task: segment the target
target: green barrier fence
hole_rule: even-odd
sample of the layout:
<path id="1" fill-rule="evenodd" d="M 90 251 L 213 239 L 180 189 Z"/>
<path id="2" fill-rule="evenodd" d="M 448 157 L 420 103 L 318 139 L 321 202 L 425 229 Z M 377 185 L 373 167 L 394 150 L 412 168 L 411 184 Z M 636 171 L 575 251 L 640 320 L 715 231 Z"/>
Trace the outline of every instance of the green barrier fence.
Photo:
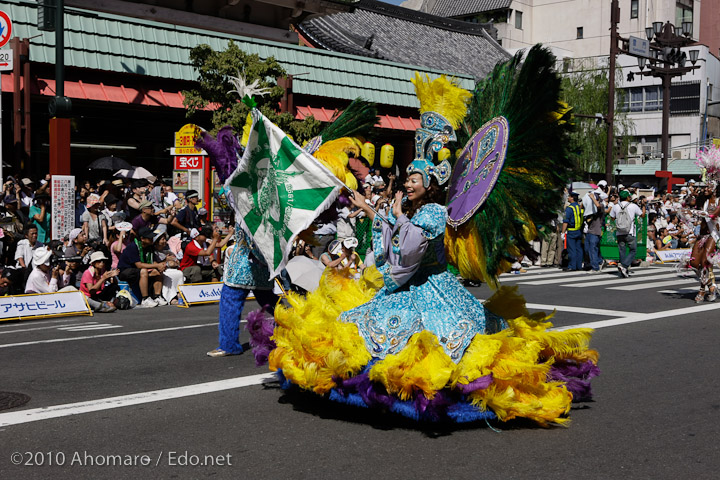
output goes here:
<path id="1" fill-rule="evenodd" d="M 619 251 L 617 245 L 615 220 L 608 215 L 606 217 L 605 226 L 600 245 L 601 256 L 607 260 L 619 260 Z M 647 255 L 647 217 L 639 217 L 635 219 L 636 229 L 637 249 L 635 258 L 645 260 Z"/>

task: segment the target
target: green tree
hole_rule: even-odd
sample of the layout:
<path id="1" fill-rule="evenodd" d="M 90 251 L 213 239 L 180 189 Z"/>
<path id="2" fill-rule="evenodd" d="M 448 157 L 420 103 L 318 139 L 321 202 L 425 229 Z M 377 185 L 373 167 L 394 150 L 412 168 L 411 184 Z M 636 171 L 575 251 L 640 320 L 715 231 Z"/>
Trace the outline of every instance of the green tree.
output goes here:
<path id="1" fill-rule="evenodd" d="M 190 61 L 199 73 L 198 88 L 183 92 L 185 105 L 187 109 L 186 116 L 191 118 L 197 111 L 210 106 L 214 107 L 212 115 L 213 126 L 212 133 L 214 134 L 225 125 L 231 125 L 236 131 L 240 131 L 244 125 L 250 109 L 242 102 L 236 93 L 227 93 L 235 88 L 228 77 L 242 75 L 248 83 L 259 80 L 259 87 L 270 88 L 270 92 L 263 96 L 256 96 L 257 107 L 264 115 L 299 142 L 309 139 L 318 134 L 322 128 L 320 122 L 311 117 L 298 121 L 289 113 L 278 113 L 277 106 L 284 92 L 277 84 L 276 79 L 287 75 L 286 71 L 273 56 L 263 60 L 256 54 L 248 54 L 241 49 L 231 40 L 224 51 L 216 51 L 207 44 L 198 45 L 190 51 Z"/>
<path id="2" fill-rule="evenodd" d="M 563 100 L 573 108 L 572 113 L 587 115 L 601 114 L 607 117 L 609 91 L 608 68 L 595 68 L 591 65 L 583 64 L 581 59 L 575 59 L 570 62 L 566 62 L 565 71 L 571 70 L 562 77 Z M 604 173 L 607 145 L 607 123 L 597 122 L 594 119 L 575 117 L 575 130 L 570 136 L 570 154 L 580 172 Z M 616 151 L 613 157 L 615 166 L 619 157 L 624 157 L 630 140 L 630 136 L 634 134 L 635 126 L 621 107 L 624 103 L 625 92 L 616 88 L 616 105 L 614 119 L 614 134 Z M 618 67 L 616 73 L 616 85 L 620 83 L 622 72 Z"/>

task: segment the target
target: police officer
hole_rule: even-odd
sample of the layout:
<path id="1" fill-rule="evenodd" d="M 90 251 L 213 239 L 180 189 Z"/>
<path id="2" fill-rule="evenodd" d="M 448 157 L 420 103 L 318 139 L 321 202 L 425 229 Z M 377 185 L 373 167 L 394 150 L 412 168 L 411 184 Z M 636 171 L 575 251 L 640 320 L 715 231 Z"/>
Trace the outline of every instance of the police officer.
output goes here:
<path id="1" fill-rule="evenodd" d="M 582 240 L 583 228 L 583 208 L 578 202 L 579 198 L 579 194 L 574 191 L 569 194 L 571 201 L 570 205 L 565 210 L 562 231 L 562 238 L 567 240 L 567 245 L 569 260 L 568 271 L 577 271 L 582 270 L 583 254 Z"/>

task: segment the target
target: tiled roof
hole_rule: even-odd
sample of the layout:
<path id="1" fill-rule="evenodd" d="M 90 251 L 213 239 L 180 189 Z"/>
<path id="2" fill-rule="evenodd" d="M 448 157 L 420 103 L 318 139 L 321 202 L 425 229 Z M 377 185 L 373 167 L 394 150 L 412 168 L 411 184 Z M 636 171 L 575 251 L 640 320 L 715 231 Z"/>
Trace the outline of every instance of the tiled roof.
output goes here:
<path id="1" fill-rule="evenodd" d="M 432 7 L 431 13 L 443 17 L 454 17 L 473 14 L 500 9 L 508 8 L 513 0 L 437 0 Z"/>
<path id="2" fill-rule="evenodd" d="M 362 0 L 352 13 L 340 13 L 307 20 L 299 24 L 300 33 L 314 45 L 328 50 L 385 59 L 412 65 L 420 65 L 453 73 L 470 74 L 477 79 L 485 77 L 499 61 L 503 61 L 511 57 L 487 32 L 486 28 L 476 24 L 446 19 L 370 0 Z"/>
<path id="3" fill-rule="evenodd" d="M 224 50 L 229 40 L 234 40 L 245 52 L 258 54 L 262 58 L 275 57 L 290 74 L 302 74 L 293 78 L 294 93 L 349 100 L 360 96 L 380 104 L 418 108 L 418 103 L 410 79 L 416 70 L 436 75 L 441 73 L 433 68 L 413 66 L 400 63 L 351 55 L 175 25 L 94 11 L 89 15 L 81 15 L 78 8 L 65 13 L 65 63 L 67 67 L 85 68 L 94 70 L 160 78 L 197 81 L 197 73 L 189 62 L 189 51 L 198 44 L 207 44 L 216 50 Z M 37 29 L 37 6 L 26 1 L 8 0 L 2 5 L 13 21 L 13 35 L 22 38 L 30 38 L 30 59 L 34 62 L 49 64 L 55 63 L 54 32 L 42 32 Z M 471 77 L 460 77 L 462 87 L 473 88 Z"/>
<path id="4" fill-rule="evenodd" d="M 661 170 L 661 161 L 658 159 L 652 159 L 645 162 L 639 165 L 633 165 L 619 164 L 616 168 L 620 170 L 620 175 L 647 175 L 654 176 L 656 171 Z M 669 159 L 667 171 L 671 171 L 674 175 L 689 175 L 696 176 L 701 175 L 700 168 L 695 164 L 695 160 L 691 159 Z"/>

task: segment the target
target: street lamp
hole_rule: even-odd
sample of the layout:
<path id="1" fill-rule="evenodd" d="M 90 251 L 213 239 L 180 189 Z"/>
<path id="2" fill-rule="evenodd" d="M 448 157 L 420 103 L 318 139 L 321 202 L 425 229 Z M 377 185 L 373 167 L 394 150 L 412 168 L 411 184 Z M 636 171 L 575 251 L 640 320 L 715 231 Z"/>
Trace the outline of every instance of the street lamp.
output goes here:
<path id="1" fill-rule="evenodd" d="M 639 74 L 662 79 L 663 92 L 662 115 L 662 153 L 660 170 L 667 170 L 669 153 L 669 126 L 670 90 L 672 78 L 681 76 L 700 67 L 696 65 L 700 50 L 690 50 L 689 59 L 693 66 L 686 66 L 688 54 L 680 49 L 692 43 L 692 35 L 693 27 L 692 22 L 682 22 L 680 29 L 669 22 L 653 22 L 651 27 L 645 28 L 645 33 L 649 43 L 649 56 L 647 57 L 631 53 L 625 48 L 618 47 L 618 41 L 629 42 L 617 34 L 617 25 L 619 18 L 619 8 L 617 0 L 613 0 L 613 9 L 617 9 L 611 24 L 611 56 L 621 53 L 638 57 Z M 633 76 L 628 75 L 628 79 L 632 80 Z M 614 74 L 611 67 L 610 76 Z M 667 181 L 663 178 L 662 183 Z"/>

